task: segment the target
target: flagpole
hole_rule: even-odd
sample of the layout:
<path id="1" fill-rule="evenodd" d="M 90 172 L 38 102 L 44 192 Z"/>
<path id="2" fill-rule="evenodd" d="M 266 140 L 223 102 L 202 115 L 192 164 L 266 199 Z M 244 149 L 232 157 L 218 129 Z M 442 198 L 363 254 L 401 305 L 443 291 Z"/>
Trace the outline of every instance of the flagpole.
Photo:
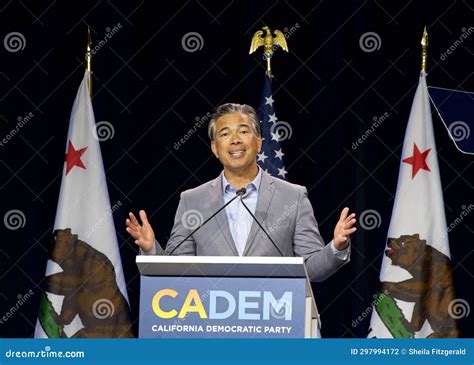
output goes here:
<path id="1" fill-rule="evenodd" d="M 91 60 L 91 48 L 92 44 L 90 31 L 90 27 L 88 25 L 88 35 L 87 44 L 86 55 L 87 67 L 87 71 L 89 71 L 89 91 L 91 98 L 92 96 L 92 79 Z"/>
<path id="2" fill-rule="evenodd" d="M 428 39 L 428 34 L 425 26 L 423 33 L 421 42 L 422 48 L 422 62 L 421 69 L 422 73 L 426 74 L 427 57 Z"/>

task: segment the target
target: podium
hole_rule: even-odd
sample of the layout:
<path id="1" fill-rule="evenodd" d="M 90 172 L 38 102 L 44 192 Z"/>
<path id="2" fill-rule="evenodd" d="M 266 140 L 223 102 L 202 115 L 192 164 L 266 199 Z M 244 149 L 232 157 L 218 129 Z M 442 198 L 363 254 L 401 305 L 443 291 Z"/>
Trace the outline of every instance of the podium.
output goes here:
<path id="1" fill-rule="evenodd" d="M 142 256 L 135 258 L 141 276 L 139 332 L 139 338 L 312 338 L 319 337 L 320 320 L 303 257 L 258 257 L 216 256 Z"/>

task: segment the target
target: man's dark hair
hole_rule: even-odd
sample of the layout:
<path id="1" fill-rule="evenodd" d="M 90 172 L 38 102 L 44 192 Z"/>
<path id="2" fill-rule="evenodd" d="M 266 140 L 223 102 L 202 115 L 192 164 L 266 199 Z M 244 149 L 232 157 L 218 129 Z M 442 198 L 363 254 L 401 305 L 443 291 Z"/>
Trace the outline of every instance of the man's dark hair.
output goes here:
<path id="1" fill-rule="evenodd" d="M 261 136 L 261 131 L 260 124 L 258 115 L 254 108 L 245 104 L 228 103 L 220 105 L 216 108 L 211 117 L 208 127 L 208 135 L 211 141 L 214 141 L 216 133 L 216 121 L 222 116 L 234 113 L 241 113 L 249 117 L 252 122 L 252 130 L 256 136 Z"/>

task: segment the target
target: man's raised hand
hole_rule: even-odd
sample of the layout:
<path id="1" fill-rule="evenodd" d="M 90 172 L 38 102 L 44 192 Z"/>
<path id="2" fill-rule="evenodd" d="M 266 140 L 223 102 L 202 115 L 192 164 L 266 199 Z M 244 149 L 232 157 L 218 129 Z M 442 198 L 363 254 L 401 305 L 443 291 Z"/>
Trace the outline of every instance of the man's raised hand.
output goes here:
<path id="1" fill-rule="evenodd" d="M 145 211 L 140 209 L 139 215 L 142 223 L 141 226 L 135 215 L 131 212 L 129 213 L 129 217 L 126 221 L 126 230 L 132 237 L 137 245 L 145 252 L 149 252 L 154 247 L 155 237 L 154 232 L 149 222 Z"/>
<path id="2" fill-rule="evenodd" d="M 350 235 L 358 229 L 354 226 L 356 222 L 355 215 L 354 213 L 348 215 L 350 209 L 346 207 L 342 210 L 339 221 L 336 225 L 334 232 L 334 247 L 340 251 L 345 249 L 349 245 Z"/>

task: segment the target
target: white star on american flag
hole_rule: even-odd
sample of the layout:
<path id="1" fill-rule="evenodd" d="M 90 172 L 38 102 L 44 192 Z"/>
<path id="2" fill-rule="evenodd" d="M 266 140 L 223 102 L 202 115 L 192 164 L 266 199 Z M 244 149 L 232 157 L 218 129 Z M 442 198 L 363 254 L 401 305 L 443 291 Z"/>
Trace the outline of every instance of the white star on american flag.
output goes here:
<path id="1" fill-rule="evenodd" d="M 271 114 L 269 115 L 269 119 L 268 122 L 273 123 L 274 123 L 279 119 L 276 117 L 276 113 Z"/>
<path id="2" fill-rule="evenodd" d="M 276 140 L 274 141 L 278 142 L 280 137 L 279 133 L 275 132 L 276 133 L 270 132 L 271 136 L 272 136 L 272 140 Z"/>
<path id="3" fill-rule="evenodd" d="M 278 175 L 283 177 L 284 178 L 286 177 L 284 176 L 288 173 L 287 172 L 284 167 L 282 168 L 278 168 Z"/>
<path id="4" fill-rule="evenodd" d="M 258 154 L 257 162 L 262 169 L 275 177 L 281 178 L 285 180 L 288 178 L 289 172 L 285 171 L 284 158 L 286 157 L 280 144 L 284 138 L 283 133 L 279 131 L 279 120 L 277 117 L 274 107 L 276 103 L 274 100 L 272 95 L 270 78 L 266 76 L 263 91 L 258 111 L 258 115 L 260 120 L 262 143 L 261 149 Z"/>
<path id="5" fill-rule="evenodd" d="M 275 158 L 280 158 L 278 159 L 282 160 L 282 158 L 284 155 L 283 151 L 282 153 L 282 148 L 278 149 L 280 150 L 274 150 L 275 154 Z"/>
<path id="6" fill-rule="evenodd" d="M 267 157 L 263 151 L 261 152 L 263 153 L 257 154 L 257 161 L 262 161 L 260 162 L 265 163 L 265 159 L 269 157 L 268 156 Z"/>
<path id="7" fill-rule="evenodd" d="M 271 97 L 265 97 L 266 100 L 265 105 L 271 105 L 269 106 L 273 107 L 273 103 L 274 101 L 272 97 L 272 95 L 269 96 Z"/>

